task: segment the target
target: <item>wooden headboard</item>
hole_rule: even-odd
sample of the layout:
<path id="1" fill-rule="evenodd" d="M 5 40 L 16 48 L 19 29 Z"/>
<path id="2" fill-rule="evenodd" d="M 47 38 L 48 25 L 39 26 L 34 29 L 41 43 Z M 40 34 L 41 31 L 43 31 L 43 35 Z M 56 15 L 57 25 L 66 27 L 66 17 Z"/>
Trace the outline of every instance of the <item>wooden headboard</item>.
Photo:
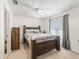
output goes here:
<path id="1" fill-rule="evenodd" d="M 40 26 L 36 27 L 26 27 L 24 24 L 23 29 L 23 39 L 25 39 L 24 36 L 26 32 L 27 28 L 29 30 L 33 29 L 34 30 L 39 30 L 40 33 L 41 31 L 41 27 Z"/>

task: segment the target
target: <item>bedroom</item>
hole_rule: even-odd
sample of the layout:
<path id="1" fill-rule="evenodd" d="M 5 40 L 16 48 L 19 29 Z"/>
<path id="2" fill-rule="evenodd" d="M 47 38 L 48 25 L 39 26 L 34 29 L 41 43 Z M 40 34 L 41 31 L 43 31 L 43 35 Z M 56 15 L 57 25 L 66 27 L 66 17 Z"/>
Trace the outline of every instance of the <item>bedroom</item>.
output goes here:
<path id="1" fill-rule="evenodd" d="M 42 32 L 46 32 L 46 33 L 49 33 L 50 29 L 49 21 L 50 19 L 54 20 L 55 18 L 63 17 L 64 15 L 69 14 L 69 18 L 68 17 L 69 21 L 68 21 L 69 22 L 69 38 L 70 38 L 70 42 L 71 42 L 71 50 L 74 51 L 74 52 L 79 53 L 79 48 L 78 45 L 79 45 L 79 40 L 78 39 L 79 37 L 78 37 L 78 33 L 79 33 L 78 29 L 79 29 L 78 25 L 79 25 L 78 22 L 79 20 L 78 20 L 79 19 L 79 16 L 78 16 L 79 15 L 79 4 L 78 5 L 79 1 L 78 0 L 74 0 L 71 2 L 71 0 L 67 0 L 65 4 L 63 0 L 60 0 L 61 2 L 58 4 L 59 1 L 55 1 L 55 0 L 52 1 L 52 0 L 50 0 L 48 1 L 48 0 L 44 0 L 44 1 L 39 0 L 37 1 L 37 0 L 32 1 L 32 0 L 25 1 L 25 0 L 22 1 L 20 0 L 17 0 L 17 1 L 21 1 L 17 5 L 13 3 L 13 0 L 5 0 L 3 4 L 2 10 L 4 12 L 4 11 L 6 12 L 9 13 L 9 16 L 10 16 L 10 21 L 9 21 L 9 24 L 10 26 L 9 26 L 9 30 L 10 32 L 8 33 L 9 38 L 8 39 L 11 38 L 11 31 L 14 26 L 14 28 L 20 28 L 20 35 L 19 35 L 20 40 L 19 41 L 20 42 L 20 49 L 22 47 L 23 48 L 23 46 L 21 46 L 21 44 L 23 44 L 23 26 L 26 25 L 26 27 L 38 27 L 38 26 L 41 26 L 41 30 L 42 30 Z M 19 58 L 20 59 L 21 58 L 22 59 L 22 57 L 24 58 L 27 58 L 26 56 L 24 56 L 24 54 L 22 55 L 21 52 L 26 54 L 27 55 L 25 52 L 25 51 L 22 50 L 20 51 L 19 49 L 17 55 L 14 53 L 14 55 L 9 53 L 11 53 L 11 47 L 10 46 L 11 46 L 11 41 L 10 40 L 8 40 L 8 53 L 9 55 L 6 56 L 6 59 L 8 58 L 8 59 L 17 58 L 18 59 Z M 52 56 L 49 56 L 47 55 L 47 52 L 46 55 L 42 56 L 42 58 L 41 59 L 46 57 L 46 58 L 49 58 L 52 59 L 54 57 L 54 59 L 56 59 L 57 57 L 56 55 L 58 55 L 59 57 L 61 59 L 61 58 L 63 59 L 64 58 L 68 59 L 68 58 L 66 58 L 65 54 L 64 55 L 65 57 L 62 57 L 58 55 L 58 53 L 61 54 L 60 52 L 62 52 L 60 51 L 60 52 L 54 52 L 52 51 L 53 53 L 50 53 L 50 52 L 48 54 L 53 54 L 53 53 L 56 53 L 55 55 Z M 72 53 L 77 56 L 74 56 L 71 54 L 71 56 L 73 56 L 74 59 L 75 57 L 78 59 L 78 57 L 79 55 L 78 54 Z M 2 56 L 2 57 L 0 57 L 0 59 L 2 59 L 3 56 L 2 56 L 3 55 L 3 50 L 1 50 L 2 54 L 0 53 L 0 56 Z M 1 30 L 2 30 L 2 31 L 0 31 L 1 34 L 3 31 L 2 29 L 3 29 L 3 25 L 0 25 L 1 27 L 2 28 Z M 1 24 L 3 24 L 3 21 L 1 21 Z M 4 39 L 2 38 L 3 36 L 0 35 L 1 36 L 1 39 Z M 3 46 L 0 47 L 0 49 L 3 48 Z M 34 5 L 31 7 L 31 6 L 29 6 L 29 5 Z M 51 5 L 53 5 L 51 9 Z M 0 41 L 0 42 L 3 42 L 4 40 L 3 41 Z M 35 7 L 35 8 L 32 8 L 32 7 Z M 3 45 L 3 43 L 0 44 Z M 20 55 L 18 55 L 18 53 L 19 53 Z M 14 57 L 16 55 L 17 57 Z M 69 58 L 72 58 L 72 57 L 69 57 Z M 24 4 L 24 2 L 26 3 Z M 3 17 L 3 15 L 1 15 Z M 68 52 L 69 54 L 70 52 Z M 19 56 L 22 56 L 22 57 Z M 48 57 L 45 56 L 48 56 Z M 27 3 L 29 3 L 27 4 Z M 40 3 L 42 3 L 40 4 Z M 28 5 L 28 4 L 30 4 Z M 47 6 L 47 5 L 49 5 Z M 6 7 L 4 8 L 4 7 Z M 5 9 L 6 8 L 6 10 Z M 43 9 L 43 8 L 45 8 Z M 8 10 L 6 11 L 6 10 Z M 39 14 L 41 14 L 39 15 Z M 76 22 L 74 23 L 74 22 Z M 76 28 L 74 29 L 74 28 Z M 4 35 L 2 34 L 2 35 Z M 60 49 L 60 50 L 62 50 Z M 24 1 L 24 2 L 23 1 Z M 22 3 L 21 2 L 22 2 Z M 57 3 L 57 4 L 56 4 Z M 57 4 L 58 4 L 58 5 Z M 63 6 L 62 6 L 63 5 Z M 35 9 L 36 8 L 36 9 Z M 8 16 L 7 16 L 8 17 Z M 5 21 L 5 20 L 4 20 Z M 5 36 L 4 37 L 5 37 Z M 16 50 L 15 51 L 16 51 Z M 67 52 L 66 53 L 67 53 Z M 39 59 L 40 59 L 40 58 Z"/>

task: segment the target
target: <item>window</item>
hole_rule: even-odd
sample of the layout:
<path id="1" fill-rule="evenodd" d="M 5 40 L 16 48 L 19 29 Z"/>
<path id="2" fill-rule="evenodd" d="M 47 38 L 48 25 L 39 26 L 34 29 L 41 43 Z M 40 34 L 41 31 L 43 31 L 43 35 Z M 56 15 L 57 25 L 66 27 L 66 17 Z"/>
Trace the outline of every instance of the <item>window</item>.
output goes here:
<path id="1" fill-rule="evenodd" d="M 63 30 L 63 17 L 59 17 L 61 18 L 52 19 L 48 22 L 50 22 L 49 28 L 50 26 L 50 33 L 55 35 L 59 35 L 62 34 Z"/>

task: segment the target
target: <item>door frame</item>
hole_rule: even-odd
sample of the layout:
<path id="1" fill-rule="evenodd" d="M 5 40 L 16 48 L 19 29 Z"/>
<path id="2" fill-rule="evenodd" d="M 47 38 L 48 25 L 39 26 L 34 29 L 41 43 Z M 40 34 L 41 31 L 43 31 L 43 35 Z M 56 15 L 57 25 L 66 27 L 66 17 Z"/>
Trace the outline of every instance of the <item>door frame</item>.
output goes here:
<path id="1" fill-rule="evenodd" d="M 5 29 L 5 39 L 7 39 L 7 54 L 10 54 L 11 52 L 11 36 L 10 23 L 10 14 L 5 6 L 4 7 L 4 21 L 5 25 L 4 23 L 5 27 L 4 25 Z M 9 26 L 6 26 L 7 25 Z M 7 28 L 7 29 L 6 30 L 6 28 Z"/>

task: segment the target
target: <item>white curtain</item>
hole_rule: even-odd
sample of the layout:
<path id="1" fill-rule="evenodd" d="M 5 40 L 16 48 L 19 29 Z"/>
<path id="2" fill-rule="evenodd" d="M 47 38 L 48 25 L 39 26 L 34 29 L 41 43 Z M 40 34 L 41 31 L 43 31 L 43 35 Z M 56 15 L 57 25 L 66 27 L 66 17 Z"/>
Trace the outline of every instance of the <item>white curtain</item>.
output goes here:
<path id="1" fill-rule="evenodd" d="M 54 35 L 60 36 L 60 45 L 62 45 L 63 37 L 63 17 L 61 17 L 54 19 L 50 20 L 50 26 L 49 24 L 50 29 L 50 33 Z"/>

